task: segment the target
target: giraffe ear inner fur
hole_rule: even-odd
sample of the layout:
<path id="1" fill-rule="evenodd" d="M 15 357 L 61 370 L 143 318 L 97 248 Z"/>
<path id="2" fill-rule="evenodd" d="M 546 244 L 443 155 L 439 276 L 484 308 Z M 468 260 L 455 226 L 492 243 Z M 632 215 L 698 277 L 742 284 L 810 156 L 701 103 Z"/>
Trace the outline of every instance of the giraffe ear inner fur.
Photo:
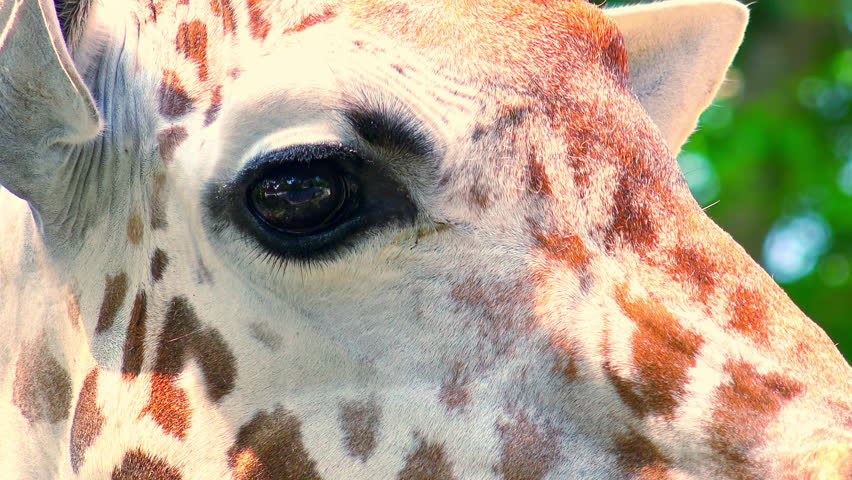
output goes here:
<path id="1" fill-rule="evenodd" d="M 736 0 L 673 0 L 649 4 L 604 10 L 622 31 L 627 52 L 632 90 L 648 114 L 658 127 L 672 152 L 677 154 L 688 137 L 694 130 L 699 116 L 712 102 L 741 43 L 748 19 L 748 10 Z"/>
<path id="2" fill-rule="evenodd" d="M 68 146 L 85 142 L 95 137 L 101 129 L 101 120 L 92 97 L 73 63 L 60 28 L 53 0 L 24 0 L 20 2 L 0 2 L 0 66 L 0 109 L 3 113 L 3 120 L 0 124 L 0 183 L 17 195 L 30 200 L 46 187 L 60 163 L 60 152 Z"/>
<path id="3" fill-rule="evenodd" d="M 54 0 L 54 5 L 58 20 L 66 44 L 72 51 L 78 38 L 80 32 L 85 22 L 92 0 Z"/>

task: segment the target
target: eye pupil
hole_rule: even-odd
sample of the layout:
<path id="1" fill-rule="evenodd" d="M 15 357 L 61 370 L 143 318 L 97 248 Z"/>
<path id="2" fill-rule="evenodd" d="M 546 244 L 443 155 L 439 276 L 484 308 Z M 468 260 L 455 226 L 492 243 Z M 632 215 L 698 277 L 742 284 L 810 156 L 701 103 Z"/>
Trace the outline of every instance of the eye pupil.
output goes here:
<path id="1" fill-rule="evenodd" d="M 302 165 L 293 165 L 286 173 L 273 174 L 260 180 L 251 191 L 250 198 L 253 209 L 262 220 L 274 228 L 289 233 L 312 233 L 332 225 L 337 219 L 339 213 L 349 197 L 349 183 L 345 177 L 327 169 Z"/>

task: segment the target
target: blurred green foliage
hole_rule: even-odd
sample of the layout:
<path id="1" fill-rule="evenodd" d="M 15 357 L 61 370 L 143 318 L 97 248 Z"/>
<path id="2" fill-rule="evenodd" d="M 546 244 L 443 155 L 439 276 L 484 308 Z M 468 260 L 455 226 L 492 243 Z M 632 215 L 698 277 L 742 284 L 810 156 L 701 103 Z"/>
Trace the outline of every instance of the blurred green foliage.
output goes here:
<path id="1" fill-rule="evenodd" d="M 679 160 L 694 195 L 711 217 L 726 230 L 783 286 L 792 299 L 832 337 L 848 360 L 852 357 L 852 210 L 852 40 L 852 0 L 762 0 L 750 5 L 751 18 L 743 45 L 718 100 L 702 115 L 698 131 L 689 139 Z M 632 2 L 609 1 L 609 6 Z"/>

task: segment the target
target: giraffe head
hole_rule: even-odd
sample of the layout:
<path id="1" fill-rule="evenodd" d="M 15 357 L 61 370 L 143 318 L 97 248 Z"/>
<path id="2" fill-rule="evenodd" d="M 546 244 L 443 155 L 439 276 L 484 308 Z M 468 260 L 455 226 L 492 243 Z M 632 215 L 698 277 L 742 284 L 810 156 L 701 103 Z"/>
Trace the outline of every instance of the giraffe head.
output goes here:
<path id="1" fill-rule="evenodd" d="M 673 158 L 717 90 L 742 37 L 748 12 L 734 0 L 682 0 L 604 11 L 582 1 L 501 1 L 26 0 L 0 5 L 0 183 L 25 202 L 3 194 L 0 256 L 1 320 L 12 327 L 0 334 L 0 429 L 28 439 L 0 449 L 20 477 L 96 478 L 365 478 L 849 478 L 852 467 L 852 391 L 849 367 L 829 340 L 694 202 Z"/>

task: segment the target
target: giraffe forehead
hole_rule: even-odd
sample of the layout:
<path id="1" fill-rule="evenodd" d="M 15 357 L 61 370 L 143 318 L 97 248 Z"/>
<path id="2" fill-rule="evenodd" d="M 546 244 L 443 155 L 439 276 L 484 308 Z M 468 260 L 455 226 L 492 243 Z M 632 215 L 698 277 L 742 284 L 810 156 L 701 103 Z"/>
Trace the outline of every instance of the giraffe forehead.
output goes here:
<path id="1" fill-rule="evenodd" d="M 523 85 L 523 78 L 538 72 L 552 73 L 555 66 L 581 69 L 590 64 L 604 64 L 614 70 L 619 77 L 627 77 L 626 56 L 620 33 L 613 23 L 595 6 L 586 2 L 569 0 L 553 2 L 533 1 L 520 2 L 502 1 L 479 1 L 405 2 L 366 0 L 355 0 L 346 4 L 359 29 L 362 25 L 393 36 L 396 41 L 404 40 L 425 52 L 452 52 L 453 61 L 458 63 L 460 58 L 470 59 L 469 63 L 480 69 L 487 69 L 488 80 L 494 81 L 494 75 L 503 76 L 514 85 Z"/>

